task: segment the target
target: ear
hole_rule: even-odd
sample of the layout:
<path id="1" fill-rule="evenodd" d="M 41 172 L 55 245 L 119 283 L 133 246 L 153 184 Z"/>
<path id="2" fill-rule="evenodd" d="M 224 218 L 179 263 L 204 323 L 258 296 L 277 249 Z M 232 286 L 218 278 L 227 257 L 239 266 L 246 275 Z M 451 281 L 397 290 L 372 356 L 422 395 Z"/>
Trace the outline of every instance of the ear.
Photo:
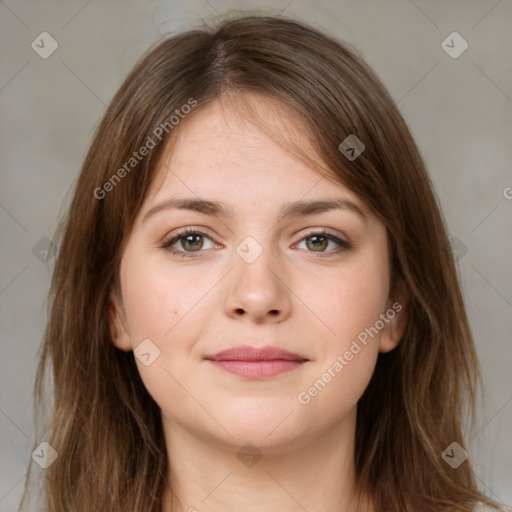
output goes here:
<path id="1" fill-rule="evenodd" d="M 409 295 L 406 288 L 405 284 L 401 278 L 395 284 L 394 288 L 388 298 L 386 305 L 386 310 L 381 317 L 386 324 L 381 333 L 379 345 L 379 352 L 384 353 L 388 352 L 396 348 L 404 334 L 407 324 L 409 315 L 408 310 Z"/>
<path id="2" fill-rule="evenodd" d="M 124 351 L 128 351 L 132 350 L 129 333 L 126 327 L 126 322 L 124 308 L 118 303 L 120 302 L 115 291 L 111 290 L 109 298 L 108 311 L 108 321 L 112 343 L 119 349 Z"/>

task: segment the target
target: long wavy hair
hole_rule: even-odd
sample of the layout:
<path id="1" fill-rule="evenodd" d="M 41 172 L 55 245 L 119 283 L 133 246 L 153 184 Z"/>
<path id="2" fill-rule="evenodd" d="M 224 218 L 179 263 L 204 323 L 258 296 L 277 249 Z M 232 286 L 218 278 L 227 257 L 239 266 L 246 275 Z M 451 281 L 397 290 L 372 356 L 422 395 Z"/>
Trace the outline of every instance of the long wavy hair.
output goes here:
<path id="1" fill-rule="evenodd" d="M 401 281 L 409 293 L 407 330 L 396 350 L 378 356 L 375 372 L 357 407 L 355 459 L 358 486 L 380 511 L 472 511 L 478 501 L 499 507 L 478 490 L 469 458 L 455 470 L 442 459 L 442 452 L 454 441 L 464 446 L 464 427 L 474 428 L 476 400 L 481 377 L 447 232 L 433 188 L 414 140 L 389 93 L 355 49 L 303 23 L 280 16 L 236 16 L 215 26 L 205 26 L 160 40 L 138 62 L 111 101 L 97 129 L 74 188 L 74 196 L 54 238 L 59 247 L 48 300 L 48 316 L 34 387 L 36 434 L 34 449 L 45 439 L 59 455 L 43 474 L 42 492 L 36 500 L 50 512 L 120 511 L 161 512 L 163 491 L 169 466 L 159 409 L 141 381 L 132 353 L 116 349 L 111 340 L 107 315 L 110 291 L 117 290 L 121 255 L 164 150 L 181 127 L 169 124 L 173 115 L 193 110 L 179 122 L 184 123 L 212 100 L 248 92 L 276 100 L 296 116 L 298 127 L 309 139 L 325 164 L 320 169 L 298 140 L 283 133 L 282 143 L 320 172 L 330 175 L 356 193 L 386 226 L 392 262 L 392 280 Z M 353 133 L 367 146 L 359 157 L 350 161 L 338 146 Z M 20 510 L 27 504 L 34 465 L 30 458 Z M 151 148 L 143 158 L 138 151 L 152 139 Z"/>

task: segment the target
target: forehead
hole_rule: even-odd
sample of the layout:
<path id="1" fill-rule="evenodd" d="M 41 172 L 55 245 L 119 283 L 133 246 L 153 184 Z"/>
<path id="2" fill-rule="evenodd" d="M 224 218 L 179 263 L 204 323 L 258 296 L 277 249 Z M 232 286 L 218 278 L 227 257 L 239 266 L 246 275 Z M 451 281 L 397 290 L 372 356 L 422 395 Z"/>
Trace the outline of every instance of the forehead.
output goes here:
<path id="1" fill-rule="evenodd" d="M 291 152 L 289 148 L 298 147 L 321 166 L 326 167 L 317 154 L 306 131 L 297 115 L 276 100 L 246 93 L 243 97 L 231 98 L 227 101 L 219 98 L 202 107 L 182 123 L 163 155 L 159 168 L 148 193 L 147 201 L 154 202 L 173 195 L 181 196 L 214 197 L 222 202 L 259 206 L 275 202 L 279 203 L 330 196 L 343 196 L 364 208 L 362 202 L 344 185 L 309 165 Z"/>

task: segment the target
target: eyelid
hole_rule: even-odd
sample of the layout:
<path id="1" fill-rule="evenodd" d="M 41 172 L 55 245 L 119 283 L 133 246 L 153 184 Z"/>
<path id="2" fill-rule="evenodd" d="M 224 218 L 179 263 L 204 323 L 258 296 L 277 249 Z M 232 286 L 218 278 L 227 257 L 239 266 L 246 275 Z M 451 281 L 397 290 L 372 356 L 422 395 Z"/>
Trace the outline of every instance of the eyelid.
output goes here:
<path id="1" fill-rule="evenodd" d="M 322 234 L 326 236 L 331 236 L 339 239 L 346 242 L 348 244 L 352 245 L 352 243 L 348 237 L 343 233 L 335 230 L 330 230 L 330 228 L 320 227 L 315 227 L 313 228 L 309 228 L 304 232 L 302 232 L 300 241 L 309 236 L 317 234 Z"/>
<path id="2" fill-rule="evenodd" d="M 194 255 L 194 253 L 199 254 L 206 251 L 192 251 L 172 250 L 175 248 L 171 247 L 182 238 L 183 238 L 190 234 L 195 234 L 200 235 L 211 240 L 216 246 L 223 245 L 216 242 L 216 238 L 212 236 L 207 228 L 204 227 L 189 226 L 179 229 L 167 235 L 161 243 L 161 248 L 165 249 L 174 254 L 178 253 L 183 254 Z"/>

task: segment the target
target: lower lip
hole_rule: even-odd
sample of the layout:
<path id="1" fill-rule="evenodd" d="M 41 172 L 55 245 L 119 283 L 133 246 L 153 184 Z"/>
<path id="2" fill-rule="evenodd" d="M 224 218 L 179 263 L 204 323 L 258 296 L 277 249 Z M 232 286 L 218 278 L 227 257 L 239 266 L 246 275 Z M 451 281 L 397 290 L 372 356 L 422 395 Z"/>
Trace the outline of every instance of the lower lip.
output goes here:
<path id="1" fill-rule="evenodd" d="M 208 360 L 213 364 L 219 368 L 232 373 L 242 376 L 255 379 L 271 377 L 296 369 L 304 363 L 300 361 L 284 360 L 268 360 L 252 361 L 230 360 L 215 361 Z"/>

